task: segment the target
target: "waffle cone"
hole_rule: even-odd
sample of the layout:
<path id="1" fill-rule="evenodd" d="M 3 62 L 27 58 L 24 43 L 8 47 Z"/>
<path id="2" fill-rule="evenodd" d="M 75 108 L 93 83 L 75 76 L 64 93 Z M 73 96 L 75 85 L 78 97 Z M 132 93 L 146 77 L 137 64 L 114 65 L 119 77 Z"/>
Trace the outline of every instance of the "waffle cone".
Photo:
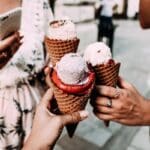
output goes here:
<path id="1" fill-rule="evenodd" d="M 47 36 L 45 39 L 46 49 L 49 54 L 53 65 L 55 66 L 56 62 L 57 62 L 66 54 L 72 52 L 76 52 L 78 47 L 79 43 L 80 40 L 76 38 L 77 39 L 69 40 L 65 40 L 49 39 Z"/>
<path id="2" fill-rule="evenodd" d="M 94 67 L 94 70 L 96 74 L 96 84 L 100 85 L 104 85 L 109 86 L 116 87 L 118 78 L 119 71 L 120 67 L 120 63 L 115 63 L 117 64 L 112 65 L 114 64 L 108 65 L 110 64 L 102 65 L 98 65 Z M 104 121 L 105 126 L 108 127 L 109 125 L 109 121 Z"/>
<path id="3" fill-rule="evenodd" d="M 108 64 L 104 65 L 98 65 L 94 67 L 94 70 L 96 74 L 96 84 L 109 86 L 116 87 L 117 82 L 118 78 L 119 71 L 120 67 L 120 63 L 115 63 L 117 64 L 112 65 L 114 64 L 108 65 L 110 64 L 106 65 Z"/>
<path id="4" fill-rule="evenodd" d="M 83 95 L 78 95 L 66 93 L 60 89 L 53 83 L 52 84 L 52 88 L 53 86 L 54 93 L 56 100 L 59 111 L 62 114 L 69 114 L 80 111 L 85 109 L 86 105 L 91 93 L 94 84 L 89 88 L 87 93 Z M 78 123 L 76 124 L 71 124 L 66 126 L 67 130 L 69 136 L 71 137 L 73 136 L 78 124 Z"/>
<path id="5" fill-rule="evenodd" d="M 61 89 L 59 89 L 53 82 L 52 87 L 53 85 L 54 94 L 56 99 L 57 105 L 61 114 L 68 114 L 82 110 L 84 110 L 89 97 L 90 97 L 90 94 L 92 90 L 92 86 L 90 90 L 89 88 L 88 94 L 80 95 L 76 95 L 63 92 Z"/>

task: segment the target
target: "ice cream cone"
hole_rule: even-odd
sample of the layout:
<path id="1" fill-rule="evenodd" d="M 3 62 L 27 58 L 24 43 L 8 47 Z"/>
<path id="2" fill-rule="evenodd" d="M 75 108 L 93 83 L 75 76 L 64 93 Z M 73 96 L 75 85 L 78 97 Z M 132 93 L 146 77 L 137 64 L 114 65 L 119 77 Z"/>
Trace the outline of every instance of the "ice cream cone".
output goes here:
<path id="1" fill-rule="evenodd" d="M 109 86 L 116 87 L 118 78 L 119 71 L 120 67 L 120 63 L 113 63 L 111 64 L 104 64 L 98 65 L 94 67 L 93 68 L 96 74 L 96 84 L 100 85 L 104 85 Z M 105 124 L 108 128 L 109 124 L 109 121 L 104 121 Z"/>
<path id="2" fill-rule="evenodd" d="M 79 94 L 78 93 L 76 94 L 67 93 L 62 90 L 59 88 L 57 86 L 53 81 L 52 84 L 53 89 L 57 104 L 59 111 L 62 114 L 69 114 L 80 111 L 80 110 L 84 110 L 86 106 L 88 100 L 92 91 L 94 84 L 94 80 L 91 85 L 87 91 L 85 93 Z M 74 137 L 73 136 L 77 127 L 78 123 L 76 124 L 71 124 L 66 126 L 68 134 L 70 137 Z"/>
<path id="3" fill-rule="evenodd" d="M 117 82 L 118 78 L 119 71 L 120 65 L 120 63 L 115 63 L 117 64 L 113 63 L 115 64 L 104 64 L 98 65 L 94 67 L 93 68 L 96 74 L 96 82 L 97 84 L 109 86 L 116 87 Z"/>
<path id="4" fill-rule="evenodd" d="M 87 94 L 82 95 L 78 95 L 70 94 L 64 92 L 60 89 L 53 83 L 52 85 L 53 85 L 54 94 L 56 99 L 59 110 L 61 113 L 62 114 L 70 114 L 74 112 L 81 111 L 79 110 L 84 110 L 91 92 L 93 87 L 93 86 L 88 90 Z M 71 137 L 73 136 L 75 131 L 78 124 L 71 124 L 66 126 L 67 130 L 69 136 Z"/>
<path id="5" fill-rule="evenodd" d="M 45 39 L 46 49 L 49 54 L 53 65 L 55 66 L 56 62 L 57 62 L 66 54 L 72 52 L 76 52 L 78 47 L 79 43 L 80 40 L 77 38 L 70 40 L 63 40 L 51 39 L 47 37 Z"/>

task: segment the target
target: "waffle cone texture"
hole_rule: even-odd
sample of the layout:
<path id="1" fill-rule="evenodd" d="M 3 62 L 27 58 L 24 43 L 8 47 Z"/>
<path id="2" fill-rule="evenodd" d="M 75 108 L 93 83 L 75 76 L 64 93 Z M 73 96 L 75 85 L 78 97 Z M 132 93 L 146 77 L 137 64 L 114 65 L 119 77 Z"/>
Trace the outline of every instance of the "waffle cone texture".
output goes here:
<path id="1" fill-rule="evenodd" d="M 115 63 L 117 64 L 110 64 L 112 65 L 108 64 L 104 65 L 105 64 L 101 65 L 98 65 L 94 67 L 93 66 L 94 71 L 96 74 L 96 84 L 109 86 L 116 87 L 117 82 L 118 78 L 119 71 L 120 67 L 120 63 Z"/>
<path id="2" fill-rule="evenodd" d="M 60 89 L 54 84 L 56 83 L 52 83 L 53 88 L 54 92 L 54 93 L 58 107 L 61 114 L 70 114 L 74 112 L 81 111 L 79 110 L 84 110 L 91 93 L 92 89 L 93 89 L 93 85 L 89 88 L 87 93 L 83 95 L 73 94 L 67 93 Z"/>
<path id="3" fill-rule="evenodd" d="M 80 40 L 78 38 L 70 40 L 64 40 L 50 39 L 47 37 L 45 37 L 45 43 L 47 52 L 48 52 L 51 59 L 52 64 L 55 66 L 58 61 L 66 54 L 72 52 L 76 52 L 78 48 L 79 42 Z"/>
<path id="4" fill-rule="evenodd" d="M 96 84 L 100 85 L 104 85 L 114 87 L 116 87 L 117 84 L 119 71 L 120 67 L 120 63 L 115 63 L 117 64 L 110 64 L 112 65 L 108 64 L 104 65 L 105 64 L 101 65 L 98 65 L 93 68 L 96 74 Z M 109 125 L 109 121 L 104 121 L 105 126 L 108 127 Z"/>

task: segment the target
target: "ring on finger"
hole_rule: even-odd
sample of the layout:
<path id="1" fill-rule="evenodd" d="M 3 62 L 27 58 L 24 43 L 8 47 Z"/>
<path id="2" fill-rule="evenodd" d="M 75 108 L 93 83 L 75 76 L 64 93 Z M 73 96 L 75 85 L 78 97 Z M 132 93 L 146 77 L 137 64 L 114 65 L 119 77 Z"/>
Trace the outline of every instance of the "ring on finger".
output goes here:
<path id="1" fill-rule="evenodd" d="M 112 101 L 113 100 L 109 99 L 107 101 L 107 107 L 112 107 Z"/>

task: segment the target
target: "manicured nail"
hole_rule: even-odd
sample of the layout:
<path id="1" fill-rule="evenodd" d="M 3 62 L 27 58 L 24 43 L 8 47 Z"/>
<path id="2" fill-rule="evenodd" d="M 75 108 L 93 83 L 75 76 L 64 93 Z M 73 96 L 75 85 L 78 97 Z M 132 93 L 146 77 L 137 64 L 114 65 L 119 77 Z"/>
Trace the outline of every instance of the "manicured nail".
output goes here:
<path id="1" fill-rule="evenodd" d="M 49 67 L 52 68 L 53 68 L 53 64 L 51 63 L 49 63 Z"/>
<path id="2" fill-rule="evenodd" d="M 80 117 L 83 118 L 87 118 L 89 114 L 89 112 L 87 111 L 80 111 Z"/>

